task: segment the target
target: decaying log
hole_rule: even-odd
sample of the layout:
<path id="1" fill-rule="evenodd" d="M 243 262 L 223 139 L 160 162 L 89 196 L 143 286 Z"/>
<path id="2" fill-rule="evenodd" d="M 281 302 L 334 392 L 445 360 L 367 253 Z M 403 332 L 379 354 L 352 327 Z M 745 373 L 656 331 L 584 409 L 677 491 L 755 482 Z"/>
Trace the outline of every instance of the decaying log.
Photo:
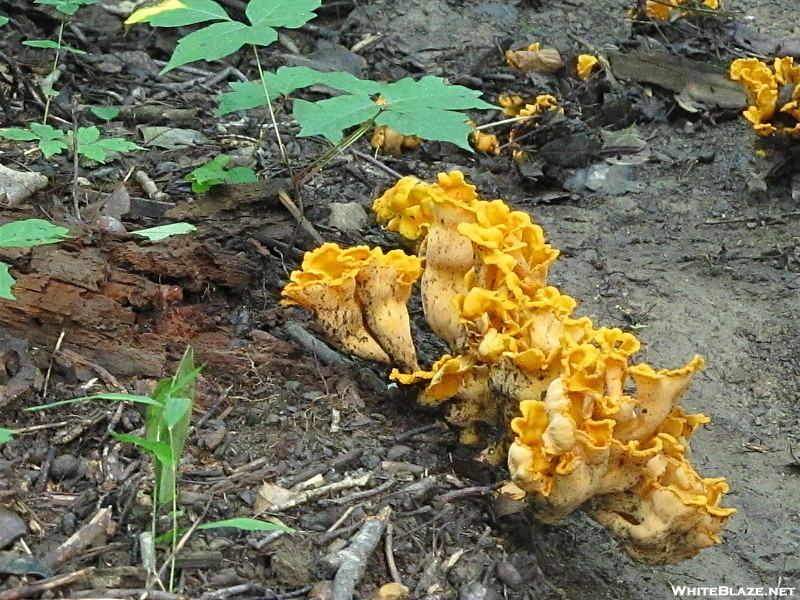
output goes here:
<path id="1" fill-rule="evenodd" d="M 695 61 L 652 49 L 640 49 L 632 53 L 611 52 L 608 57 L 613 73 L 619 78 L 654 84 L 680 94 L 684 99 L 726 109 L 744 109 L 748 105 L 746 96 L 741 85 L 737 82 L 732 81 L 724 70 L 704 62 Z"/>
<path id="2" fill-rule="evenodd" d="M 114 375 L 163 376 L 170 350 L 184 347 L 200 336 L 213 336 L 220 328 L 212 303 L 192 304 L 186 296 L 201 293 L 211 298 L 217 291 L 229 296 L 243 292 L 260 273 L 258 266 L 237 253 L 225 250 L 191 236 L 178 236 L 155 244 L 134 236 L 105 239 L 97 243 L 77 238 L 61 244 L 34 247 L 13 262 L 12 273 L 17 280 L 13 291 L 17 300 L 0 302 L 0 326 L 11 334 L 26 339 L 32 344 L 52 350 L 60 334 L 65 332 L 63 346 L 97 362 Z"/>

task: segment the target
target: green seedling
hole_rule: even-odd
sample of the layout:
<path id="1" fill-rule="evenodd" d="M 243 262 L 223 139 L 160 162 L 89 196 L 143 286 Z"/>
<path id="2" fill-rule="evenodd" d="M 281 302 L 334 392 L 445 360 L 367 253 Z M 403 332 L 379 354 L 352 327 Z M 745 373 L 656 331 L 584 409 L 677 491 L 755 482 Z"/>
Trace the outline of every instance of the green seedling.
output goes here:
<path id="1" fill-rule="evenodd" d="M 28 247 L 63 242 L 67 237 L 69 230 L 40 219 L 26 219 L 5 224 L 0 227 L 0 247 Z M 9 273 L 9 264 L 0 261 L 0 298 L 10 300 L 16 299 L 12 292 L 15 280 Z"/>
<path id="2" fill-rule="evenodd" d="M 120 109 L 116 107 L 110 106 L 93 106 L 89 109 L 94 115 L 103 120 L 108 121 L 115 119 L 120 113 Z"/>
<path id="3" fill-rule="evenodd" d="M 257 178 L 254 170 L 246 167 L 234 167 L 230 169 L 225 168 L 230 161 L 231 156 L 221 155 L 195 169 L 185 176 L 185 179 L 192 182 L 191 188 L 194 193 L 200 193 L 207 192 L 211 187 L 225 183 L 237 183 L 256 182 Z"/>
<path id="4" fill-rule="evenodd" d="M 306 67 L 281 67 L 274 73 L 264 73 L 255 52 L 259 73 L 258 81 L 231 83 L 232 91 L 221 96 L 218 114 L 267 106 L 272 109 L 271 101 L 299 89 L 315 85 L 325 85 L 347 94 L 314 102 L 295 99 L 293 113 L 301 127 L 301 136 L 321 135 L 341 149 L 355 141 L 374 125 L 385 125 L 405 135 L 415 135 L 426 139 L 450 142 L 470 151 L 468 117 L 460 111 L 471 109 L 492 109 L 496 107 L 479 99 L 480 92 L 460 86 L 450 86 L 441 78 L 425 77 L 417 81 L 410 78 L 387 84 L 357 78 L 346 72 L 323 73 Z M 320 0 L 296 0 L 292 3 L 275 0 L 251 0 L 246 7 L 247 24 L 233 20 L 221 6 L 212 0 L 167 0 L 159 4 L 134 12 L 125 24 L 147 22 L 156 27 L 174 27 L 217 21 L 180 39 L 172 56 L 162 73 L 196 60 L 218 60 L 246 46 L 268 46 L 278 38 L 274 27 L 298 28 L 317 15 L 313 13 L 321 4 Z M 356 134 L 345 137 L 345 131 L 355 129 Z"/>
<path id="5" fill-rule="evenodd" d="M 0 16 L 0 27 L 4 26 L 5 25 L 10 21 L 8 17 L 1 15 Z"/>
<path id="6" fill-rule="evenodd" d="M 12 440 L 16 432 L 12 430 L 4 428 L 0 428 L 0 444 L 6 443 Z"/>
<path id="7" fill-rule="evenodd" d="M 144 436 L 112 432 L 113 437 L 122 442 L 133 444 L 151 457 L 154 469 L 154 477 L 152 511 L 152 532 L 154 541 L 171 541 L 170 581 L 169 590 L 174 589 L 175 573 L 175 552 L 179 536 L 186 531 L 178 529 L 178 472 L 180 459 L 189 431 L 195 393 L 196 380 L 203 367 L 195 365 L 193 348 L 189 347 L 185 352 L 173 376 L 159 381 L 150 396 L 121 393 L 110 393 L 61 401 L 26 409 L 32 411 L 47 409 L 79 402 L 102 400 L 139 403 L 146 406 Z M 248 531 L 281 530 L 294 531 L 287 527 L 249 518 L 238 518 L 202 524 L 196 529 L 232 527 Z M 172 520 L 171 531 L 156 537 L 156 525 L 159 508 L 168 507 Z M 0 443 L 4 431 L 10 436 L 14 432 L 7 430 L 0 430 Z"/>
<path id="8" fill-rule="evenodd" d="M 45 158 L 49 158 L 62 152 L 73 146 L 73 140 L 77 137 L 77 146 L 76 151 L 78 155 L 102 163 L 108 159 L 108 152 L 115 152 L 124 153 L 145 148 L 121 138 L 109 137 L 101 137 L 101 132 L 96 126 L 77 128 L 77 136 L 71 131 L 65 131 L 46 124 L 36 123 L 31 123 L 28 128 L 8 128 L 0 129 L 0 137 L 17 141 L 35 141 Z"/>

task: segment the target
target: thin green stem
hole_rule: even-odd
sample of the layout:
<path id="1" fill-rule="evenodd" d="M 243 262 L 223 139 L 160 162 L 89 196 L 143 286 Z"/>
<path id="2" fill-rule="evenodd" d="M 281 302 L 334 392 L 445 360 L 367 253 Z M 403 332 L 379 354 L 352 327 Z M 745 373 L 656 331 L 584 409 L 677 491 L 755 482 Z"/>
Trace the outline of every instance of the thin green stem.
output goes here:
<path id="1" fill-rule="evenodd" d="M 66 18 L 62 18 L 59 29 L 56 53 L 51 74 L 55 73 L 59 64 L 63 39 L 63 34 Z M 46 97 L 44 115 L 43 120 L 43 124 L 46 124 L 49 116 L 49 111 L 52 98 L 52 89 L 43 90 Z"/>
<path id="2" fill-rule="evenodd" d="M 312 166 L 300 182 L 302 186 L 320 171 L 337 156 L 341 154 L 367 133 L 371 128 L 375 126 L 375 120 L 380 112 L 372 118 L 364 122 L 355 130 L 341 141 L 315 160 Z"/>
<path id="3" fill-rule="evenodd" d="M 171 544 L 172 554 L 170 562 L 170 566 L 169 589 L 170 593 L 174 593 L 174 586 L 175 582 L 177 545 L 178 541 L 177 484 L 177 473 L 174 471 L 175 479 L 175 485 L 173 489 L 172 500 L 172 535 Z M 172 433 L 170 428 L 170 445 L 172 445 Z"/>
<path id="4" fill-rule="evenodd" d="M 259 78 L 263 88 L 270 117 L 274 130 L 276 138 L 283 161 L 285 163 L 291 174 L 291 168 L 289 164 L 288 156 L 279 131 L 277 122 L 270 96 L 264 77 L 264 72 L 261 64 L 256 45 L 251 45 L 254 54 L 259 75 Z"/>

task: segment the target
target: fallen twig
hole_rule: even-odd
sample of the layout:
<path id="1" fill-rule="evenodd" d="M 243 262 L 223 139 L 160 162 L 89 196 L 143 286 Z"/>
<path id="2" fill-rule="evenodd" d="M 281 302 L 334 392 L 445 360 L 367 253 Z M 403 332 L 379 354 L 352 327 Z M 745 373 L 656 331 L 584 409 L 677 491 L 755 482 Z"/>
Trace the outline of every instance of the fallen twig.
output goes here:
<path id="1" fill-rule="evenodd" d="M 60 545 L 45 556 L 42 562 L 52 568 L 56 568 L 79 555 L 98 538 L 112 534 L 115 528 L 112 518 L 112 507 L 106 507 L 99 510 L 86 525 L 82 527 Z"/>
<path id="2" fill-rule="evenodd" d="M 95 570 L 93 566 L 69 574 L 57 576 L 39 581 L 35 583 L 21 586 L 13 589 L 0 592 L 0 600 L 19 600 L 36 596 L 44 592 L 57 589 L 89 578 Z"/>
<path id="3" fill-rule="evenodd" d="M 332 594 L 331 600 L 353 600 L 355 586 L 364 573 L 369 557 L 377 546 L 387 525 L 392 510 L 388 506 L 381 509 L 375 517 L 368 518 L 350 544 L 340 552 L 341 562 L 333 581 Z"/>
<path id="4" fill-rule="evenodd" d="M 348 367 L 352 366 L 352 362 L 323 342 L 313 336 L 297 323 L 290 323 L 285 326 L 285 330 L 288 335 L 302 347 L 313 354 L 324 364 L 342 367 Z"/>
<path id="5" fill-rule="evenodd" d="M 387 564 L 391 577 L 394 582 L 402 585 L 402 580 L 399 571 L 398 571 L 394 557 L 393 548 L 393 527 L 391 522 L 389 522 L 386 527 L 386 531 L 384 539 L 385 544 L 384 547 Z"/>
<path id="6" fill-rule="evenodd" d="M 329 493 L 353 487 L 358 487 L 366 485 L 371 476 L 367 474 L 359 477 L 347 477 L 339 481 L 317 488 L 304 491 L 289 500 L 280 504 L 273 505 L 268 508 L 268 512 L 281 512 L 305 503 Z"/>

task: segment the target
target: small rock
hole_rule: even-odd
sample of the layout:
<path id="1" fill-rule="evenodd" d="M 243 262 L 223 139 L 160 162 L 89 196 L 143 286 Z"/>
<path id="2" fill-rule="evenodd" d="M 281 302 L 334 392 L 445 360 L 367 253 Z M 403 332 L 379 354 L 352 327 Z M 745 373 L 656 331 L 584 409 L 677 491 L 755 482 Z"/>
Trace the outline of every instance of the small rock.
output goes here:
<path id="1" fill-rule="evenodd" d="M 77 529 L 77 517 L 73 512 L 69 512 L 64 514 L 61 520 L 61 528 L 64 534 L 68 535 L 72 535 Z"/>
<path id="2" fill-rule="evenodd" d="M 516 590 L 521 589 L 524 584 L 524 580 L 518 570 L 508 561 L 499 561 L 496 567 L 496 574 L 499 581 L 509 587 Z"/>
<path id="3" fill-rule="evenodd" d="M 459 600 L 496 600 L 498 596 L 495 590 L 479 582 L 462 585 L 459 591 Z"/>
<path id="4" fill-rule="evenodd" d="M 0 164 L 0 197 L 5 196 L 5 204 L 9 206 L 18 206 L 30 197 L 35 192 L 45 187 L 48 183 L 47 177 L 34 172 L 15 171 Z"/>
<path id="5" fill-rule="evenodd" d="M 346 233 L 354 233 L 360 231 L 363 227 L 367 225 L 369 218 L 364 208 L 360 204 L 353 202 L 348 203 L 332 203 L 330 206 L 329 226 Z"/>
<path id="6" fill-rule="evenodd" d="M 392 446 L 387 452 L 386 458 L 390 461 L 395 461 L 399 460 L 410 452 L 411 448 L 407 446 L 397 444 L 399 445 Z"/>
<path id="7" fill-rule="evenodd" d="M 80 468 L 80 460 L 71 454 L 64 454 L 55 458 L 51 467 L 50 476 L 54 481 L 61 481 L 73 478 L 78 475 Z"/>
<path id="8" fill-rule="evenodd" d="M 22 518 L 14 512 L 6 509 L 0 506 L 0 549 L 4 548 L 13 542 L 17 538 L 27 533 L 27 528 L 26 524 Z"/>

